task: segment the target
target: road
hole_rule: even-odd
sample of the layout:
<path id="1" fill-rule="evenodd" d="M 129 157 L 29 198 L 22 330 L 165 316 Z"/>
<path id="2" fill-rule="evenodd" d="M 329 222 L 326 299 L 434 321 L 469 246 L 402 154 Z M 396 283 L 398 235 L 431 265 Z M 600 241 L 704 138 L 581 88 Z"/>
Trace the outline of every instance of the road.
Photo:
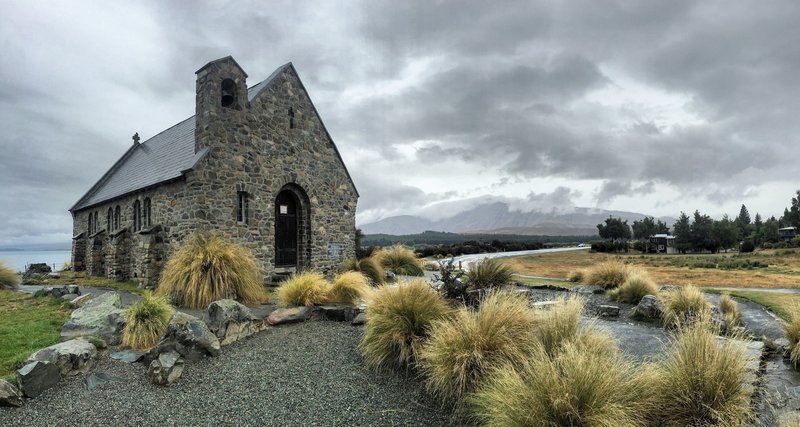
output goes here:
<path id="1" fill-rule="evenodd" d="M 496 258 L 520 256 L 533 255 L 583 250 L 589 250 L 589 247 L 568 247 L 564 248 L 556 248 L 533 250 L 502 252 L 464 255 L 458 256 L 454 258 L 454 263 L 457 264 L 461 261 L 463 268 L 467 269 L 470 264 L 485 258 Z"/>

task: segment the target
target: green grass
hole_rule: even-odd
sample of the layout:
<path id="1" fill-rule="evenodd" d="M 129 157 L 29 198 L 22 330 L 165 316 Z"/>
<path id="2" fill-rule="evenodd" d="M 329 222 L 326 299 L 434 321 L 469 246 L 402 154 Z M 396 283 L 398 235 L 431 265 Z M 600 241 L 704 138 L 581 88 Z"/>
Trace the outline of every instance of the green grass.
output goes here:
<path id="1" fill-rule="evenodd" d="M 101 277 L 88 275 L 85 271 L 76 272 L 68 271 L 59 272 L 60 278 L 48 278 L 36 284 L 58 287 L 70 284 L 76 284 L 80 287 L 89 287 L 110 289 L 127 292 L 139 295 L 143 294 L 145 290 L 138 287 L 137 283 L 130 281 L 118 281 L 105 277 Z"/>
<path id="2" fill-rule="evenodd" d="M 710 288 L 702 288 L 703 292 L 717 294 L 727 293 L 731 296 L 756 303 L 763 306 L 776 315 L 785 321 L 789 322 L 793 318 L 792 313 L 796 311 L 800 308 L 800 293 L 788 293 L 755 291 L 725 290 Z"/>
<path id="3" fill-rule="evenodd" d="M 71 311 L 64 302 L 55 299 L 51 297 L 35 298 L 28 294 L 5 290 L 0 290 L 0 336 L 2 340 L 0 344 L 0 377 L 15 382 L 15 372 L 32 352 L 59 342 L 59 334 L 64 323 L 69 317 Z"/>

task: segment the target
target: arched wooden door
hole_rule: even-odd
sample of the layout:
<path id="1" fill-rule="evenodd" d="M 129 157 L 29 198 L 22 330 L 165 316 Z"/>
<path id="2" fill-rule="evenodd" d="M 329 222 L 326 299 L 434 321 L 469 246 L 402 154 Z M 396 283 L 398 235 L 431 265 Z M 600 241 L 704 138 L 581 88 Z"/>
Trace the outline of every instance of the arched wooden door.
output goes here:
<path id="1" fill-rule="evenodd" d="M 280 192 L 276 198 L 275 207 L 275 250 L 276 258 L 275 263 L 276 267 L 296 267 L 298 259 L 298 202 L 294 193 L 288 190 L 285 190 Z"/>

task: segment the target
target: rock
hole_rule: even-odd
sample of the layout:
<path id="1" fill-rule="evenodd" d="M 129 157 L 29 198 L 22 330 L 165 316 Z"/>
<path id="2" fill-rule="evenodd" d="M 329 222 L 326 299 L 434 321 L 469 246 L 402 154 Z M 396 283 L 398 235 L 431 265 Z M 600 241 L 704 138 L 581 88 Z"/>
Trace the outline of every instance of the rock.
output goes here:
<path id="1" fill-rule="evenodd" d="M 193 316 L 177 311 L 170 320 L 166 330 L 156 345 L 145 355 L 145 360 L 151 361 L 157 358 L 161 353 L 174 351 L 189 360 L 196 360 L 206 356 L 218 356 L 220 352 L 220 343 L 218 339 L 209 329 L 203 321 Z"/>
<path id="2" fill-rule="evenodd" d="M 133 350 L 122 350 L 124 351 L 115 352 L 110 354 L 110 358 L 116 360 L 128 363 L 134 363 L 139 361 L 145 356 L 146 352 L 137 351 Z"/>
<path id="3" fill-rule="evenodd" d="M 79 296 L 81 295 L 81 293 L 79 289 L 79 286 L 75 284 L 68 284 L 70 285 L 66 285 L 65 287 L 68 292 L 68 293 L 75 294 Z"/>
<path id="4" fill-rule="evenodd" d="M 555 306 L 560 302 L 556 301 L 538 301 L 531 304 L 531 307 L 535 309 L 549 309 Z"/>
<path id="5" fill-rule="evenodd" d="M 386 283 L 392 283 L 396 282 L 397 278 L 396 274 L 393 272 L 389 271 L 385 271 L 385 279 Z"/>
<path id="6" fill-rule="evenodd" d="M 617 306 L 609 305 L 600 305 L 597 310 L 597 314 L 602 317 L 618 317 L 621 309 Z"/>
<path id="7" fill-rule="evenodd" d="M 51 272 L 46 275 L 50 278 L 58 279 L 62 276 L 57 272 Z"/>
<path id="8" fill-rule="evenodd" d="M 275 310 L 268 316 L 267 321 L 268 324 L 273 325 L 287 324 L 301 322 L 309 319 L 313 314 L 313 308 L 309 307 L 292 307 L 290 308 L 284 308 Z"/>
<path id="9" fill-rule="evenodd" d="M 48 264 L 44 263 L 34 263 L 29 265 L 23 276 L 27 277 L 28 276 L 36 274 L 41 275 L 45 275 L 52 272 L 51 268 Z"/>
<path id="10" fill-rule="evenodd" d="M 180 377 L 183 369 L 184 361 L 176 351 L 171 351 L 160 354 L 158 358 L 152 361 L 148 369 L 148 377 L 151 383 L 164 386 L 170 385 Z"/>
<path id="11" fill-rule="evenodd" d="M 65 377 L 75 375 L 79 373 L 87 373 L 94 365 L 97 354 L 97 348 L 84 338 L 79 338 L 68 341 L 62 342 L 40 350 L 32 354 L 26 362 L 41 361 L 53 363 L 59 370 L 61 375 Z"/>
<path id="12" fill-rule="evenodd" d="M 724 334 L 728 332 L 729 322 L 719 317 L 715 316 L 711 318 L 710 323 L 718 330 L 720 334 Z"/>
<path id="13" fill-rule="evenodd" d="M 364 312 L 360 312 L 352 321 L 351 324 L 355 326 L 362 325 L 366 324 L 366 315 Z"/>
<path id="14" fill-rule="evenodd" d="M 87 376 L 84 382 L 89 390 L 92 390 L 103 384 L 110 382 L 126 382 L 127 380 L 123 378 L 100 372 L 94 372 Z"/>
<path id="15" fill-rule="evenodd" d="M 604 288 L 598 285 L 575 285 L 571 291 L 576 293 L 583 294 L 601 294 L 605 292 Z"/>
<path id="16" fill-rule="evenodd" d="M 52 295 L 52 296 L 56 298 L 60 298 L 64 295 L 67 294 L 67 290 L 63 287 L 47 287 L 43 288 L 44 292 Z"/>
<path id="17" fill-rule="evenodd" d="M 79 296 L 71 301 L 70 302 L 70 306 L 74 308 L 79 308 L 84 306 L 85 304 L 94 299 L 94 295 L 92 293 L 89 293 Z"/>
<path id="18" fill-rule="evenodd" d="M 788 359 L 791 346 L 790 341 L 784 337 L 782 337 L 772 341 L 772 345 L 774 353 L 780 355 L 784 355 Z"/>
<path id="19" fill-rule="evenodd" d="M 659 292 L 671 292 L 679 290 L 680 288 L 679 286 L 671 285 L 663 285 L 659 288 Z"/>
<path id="20" fill-rule="evenodd" d="M 96 336 L 104 340 L 110 345 L 120 344 L 121 334 L 125 324 L 124 312 L 121 308 L 121 302 L 118 292 L 108 292 L 93 299 L 72 312 L 70 319 L 65 323 L 60 334 L 62 340 L 69 340 L 77 337 Z"/>
<path id="21" fill-rule="evenodd" d="M 12 384 L 5 380 L 0 379 L 0 406 L 5 406 L 20 407 L 23 403 L 22 394 L 18 388 Z"/>
<path id="22" fill-rule="evenodd" d="M 231 299 L 226 299 L 213 302 L 208 306 L 206 314 L 206 322 L 209 328 L 217 337 L 220 341 L 222 345 L 227 345 L 251 335 L 263 329 L 263 321 L 260 321 L 247 307 L 236 301 Z"/>
<path id="23" fill-rule="evenodd" d="M 73 293 L 69 293 L 62 296 L 60 297 L 63 299 L 67 301 L 71 301 L 80 296 L 78 295 Z"/>
<path id="24" fill-rule="evenodd" d="M 655 295 L 645 295 L 634 309 L 633 316 L 636 317 L 650 320 L 660 318 L 662 311 L 660 302 Z"/>
<path id="25" fill-rule="evenodd" d="M 359 309 L 353 306 L 341 305 L 330 305 L 328 306 L 321 306 L 316 308 L 315 312 L 322 320 L 343 321 L 352 321 L 360 313 Z"/>
<path id="26" fill-rule="evenodd" d="M 20 388 L 24 395 L 33 398 L 38 396 L 48 389 L 57 384 L 61 378 L 60 370 L 55 364 L 45 361 L 34 361 L 25 365 L 17 371 L 17 378 Z"/>

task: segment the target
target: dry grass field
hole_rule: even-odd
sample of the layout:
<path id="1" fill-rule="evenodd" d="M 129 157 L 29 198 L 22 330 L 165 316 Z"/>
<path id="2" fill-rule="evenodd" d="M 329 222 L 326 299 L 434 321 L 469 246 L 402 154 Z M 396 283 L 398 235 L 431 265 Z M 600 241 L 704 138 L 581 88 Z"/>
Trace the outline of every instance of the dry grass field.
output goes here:
<path id="1" fill-rule="evenodd" d="M 730 253 L 726 254 L 641 254 L 632 252 L 628 254 L 608 254 L 579 251 L 509 258 L 502 258 L 503 262 L 512 267 L 517 274 L 561 278 L 566 278 L 571 271 L 586 268 L 608 259 L 617 259 L 629 265 L 646 268 L 658 284 L 693 285 L 700 287 L 773 288 L 800 288 L 800 249 L 779 249 L 761 251 L 749 254 Z"/>

